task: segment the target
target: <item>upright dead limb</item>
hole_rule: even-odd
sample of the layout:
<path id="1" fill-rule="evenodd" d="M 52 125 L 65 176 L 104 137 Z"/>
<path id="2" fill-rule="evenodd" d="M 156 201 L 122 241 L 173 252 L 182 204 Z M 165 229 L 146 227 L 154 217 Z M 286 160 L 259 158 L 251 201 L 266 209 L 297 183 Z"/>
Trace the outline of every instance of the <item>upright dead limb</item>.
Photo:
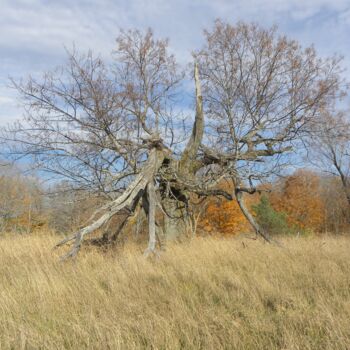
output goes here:
<path id="1" fill-rule="evenodd" d="M 174 240 L 178 238 L 180 234 L 186 232 L 188 225 L 187 221 L 191 220 L 188 208 L 188 192 L 187 194 L 185 183 L 195 181 L 195 176 L 202 164 L 198 159 L 198 151 L 203 139 L 204 129 L 203 96 L 202 95 L 198 63 L 195 61 L 194 70 L 195 91 L 196 101 L 196 109 L 195 120 L 192 128 L 192 132 L 180 159 L 174 167 L 172 174 L 166 183 L 164 187 L 166 195 L 162 202 L 162 207 L 165 214 L 164 220 L 166 237 L 170 240 Z"/>
<path id="2" fill-rule="evenodd" d="M 194 174 L 198 165 L 196 160 L 199 147 L 200 147 L 203 137 L 204 127 L 203 100 L 201 90 L 201 85 L 199 77 L 199 71 L 198 64 L 199 63 L 195 62 L 194 69 L 194 74 L 196 97 L 196 114 L 191 136 L 182 154 L 181 159 L 179 163 L 180 172 L 189 176 Z"/>

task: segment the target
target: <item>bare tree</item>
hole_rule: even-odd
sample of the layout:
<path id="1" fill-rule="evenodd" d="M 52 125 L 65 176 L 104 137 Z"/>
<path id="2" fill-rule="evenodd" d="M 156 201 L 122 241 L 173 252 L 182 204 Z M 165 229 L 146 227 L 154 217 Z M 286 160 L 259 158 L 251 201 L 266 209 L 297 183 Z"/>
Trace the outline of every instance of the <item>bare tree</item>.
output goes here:
<path id="1" fill-rule="evenodd" d="M 195 55 L 201 67 L 201 80 L 204 85 L 204 101 L 207 120 L 206 145 L 203 149 L 204 155 L 212 161 L 220 164 L 223 173 L 231 175 L 237 200 L 243 212 L 258 234 L 263 234 L 244 204 L 243 193 L 254 193 L 258 182 L 274 173 L 279 173 L 283 167 L 291 162 L 290 152 L 301 135 L 310 128 L 311 122 L 319 118 L 321 110 L 339 96 L 340 80 L 339 58 L 335 57 L 323 60 L 318 58 L 313 47 L 304 49 L 295 41 L 277 35 L 276 28 L 266 30 L 254 24 L 250 25 L 240 23 L 235 27 L 217 20 L 213 31 L 206 31 L 206 45 Z"/>
<path id="2" fill-rule="evenodd" d="M 3 231 L 9 230 L 15 232 L 29 232 L 37 226 L 41 226 L 43 210 L 42 205 L 42 199 L 40 195 L 40 185 L 36 178 L 32 177 L 25 177 L 20 175 L 20 170 L 7 164 L 0 164 L 0 230 Z"/>
<path id="3" fill-rule="evenodd" d="M 318 120 L 314 123 L 311 135 L 306 140 L 308 148 L 308 157 L 311 162 L 320 169 L 330 174 L 339 178 L 346 198 L 350 208 L 350 124 L 343 112 L 331 112 L 327 110 L 323 112 L 322 118 Z"/>
<path id="4" fill-rule="evenodd" d="M 181 73 L 174 57 L 167 52 L 167 40 L 155 40 L 150 30 L 144 34 L 138 31 L 122 32 L 118 38 L 112 68 L 90 55 L 79 57 L 75 54 L 70 55 L 68 65 L 52 73 L 47 73 L 40 82 L 32 78 L 25 82 L 14 83 L 15 88 L 21 93 L 27 112 L 26 120 L 7 130 L 3 136 L 13 157 L 29 157 L 36 166 L 58 176 L 70 179 L 77 189 L 84 189 L 104 196 L 107 202 L 94 213 L 88 224 L 58 244 L 59 246 L 74 240 L 73 248 L 66 256 L 76 255 L 85 236 L 106 225 L 115 214 L 125 211 L 125 219 L 115 233 L 121 232 L 130 217 L 140 212 L 140 206 L 148 217 L 149 243 L 146 254 L 155 252 L 157 238 L 161 236 L 163 226 L 167 237 L 183 231 L 185 221 L 191 220 L 191 197 L 222 196 L 231 201 L 235 194 L 218 189 L 217 184 L 223 180 L 233 181 L 236 197 L 242 209 L 259 234 L 268 239 L 255 223 L 244 204 L 242 193 L 255 193 L 255 185 L 258 180 L 277 172 L 285 160 L 285 154 L 292 149 L 293 143 L 310 120 L 317 118 L 320 109 L 335 97 L 339 82 L 338 59 L 318 59 L 313 48 L 303 49 L 295 42 L 277 36 L 275 29 L 265 30 L 255 25 L 240 24 L 233 26 L 217 21 L 212 31 L 206 32 L 206 45 L 195 54 L 194 76 L 196 112 L 193 124 L 175 112 L 182 106 L 175 98 L 181 98 Z M 157 212 L 163 215 L 165 224 L 159 222 Z"/>

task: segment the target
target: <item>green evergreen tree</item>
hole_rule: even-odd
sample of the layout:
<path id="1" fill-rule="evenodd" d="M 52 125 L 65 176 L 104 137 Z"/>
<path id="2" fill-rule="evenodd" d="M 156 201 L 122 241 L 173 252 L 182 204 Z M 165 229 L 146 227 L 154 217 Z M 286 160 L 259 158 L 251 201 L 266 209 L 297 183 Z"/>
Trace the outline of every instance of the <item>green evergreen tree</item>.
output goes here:
<path id="1" fill-rule="evenodd" d="M 267 196 L 263 195 L 260 199 L 260 202 L 252 207 L 254 213 L 256 218 L 256 220 L 262 230 L 267 233 L 272 235 L 281 234 L 287 234 L 291 233 L 291 229 L 288 224 L 287 217 L 286 213 L 276 211 L 272 206 Z"/>

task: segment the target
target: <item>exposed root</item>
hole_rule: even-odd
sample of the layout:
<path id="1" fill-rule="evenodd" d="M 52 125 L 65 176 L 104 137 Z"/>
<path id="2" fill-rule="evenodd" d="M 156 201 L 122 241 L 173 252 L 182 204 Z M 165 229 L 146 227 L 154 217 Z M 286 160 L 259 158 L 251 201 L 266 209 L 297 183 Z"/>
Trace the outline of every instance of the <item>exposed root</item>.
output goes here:
<path id="1" fill-rule="evenodd" d="M 151 250 L 148 248 L 144 251 L 143 255 L 145 258 L 149 258 L 153 257 L 156 258 L 160 258 L 160 251 L 156 250 L 158 249 Z"/>
<path id="2" fill-rule="evenodd" d="M 80 233 L 79 232 L 76 236 L 76 238 L 72 249 L 66 254 L 61 257 L 61 261 L 63 261 L 69 258 L 75 258 L 78 253 L 81 247 L 81 244 L 83 239 L 83 235 Z"/>
<path id="3" fill-rule="evenodd" d="M 84 236 L 93 232 L 100 228 L 116 214 L 126 207 L 131 211 L 136 207 L 137 203 L 144 193 L 149 184 L 152 183 L 151 188 L 151 194 L 148 188 L 148 195 L 152 198 L 151 202 L 154 202 L 153 198 L 155 198 L 155 191 L 153 182 L 154 177 L 162 163 L 164 159 L 164 152 L 155 148 L 150 151 L 148 159 L 143 169 L 129 186 L 124 193 L 110 204 L 106 205 L 107 211 L 98 219 L 89 225 L 81 229 L 73 235 L 66 238 L 59 242 L 55 247 L 56 248 L 60 247 L 73 240 L 76 240 L 70 252 L 69 252 L 61 258 L 65 259 L 76 256 L 80 249 Z M 154 224 L 155 216 L 155 209 L 153 206 L 152 210 L 153 220 L 152 218 L 149 224 L 152 231 L 152 219 Z M 152 237 L 152 241 L 150 240 L 149 246 L 152 251 L 153 248 L 153 230 L 149 237 Z M 126 223 L 123 224 L 121 230 Z M 154 230 L 154 238 L 155 236 L 155 228 Z"/>

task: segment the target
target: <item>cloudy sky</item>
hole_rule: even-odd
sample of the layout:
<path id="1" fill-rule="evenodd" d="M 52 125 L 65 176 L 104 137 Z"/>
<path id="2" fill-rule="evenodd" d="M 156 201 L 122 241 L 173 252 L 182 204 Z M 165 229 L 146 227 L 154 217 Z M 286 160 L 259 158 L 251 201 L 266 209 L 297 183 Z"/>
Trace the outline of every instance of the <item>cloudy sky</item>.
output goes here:
<path id="1" fill-rule="evenodd" d="M 216 18 L 222 18 L 234 23 L 239 20 L 257 22 L 265 26 L 277 24 L 282 32 L 306 45 L 314 44 L 320 55 L 342 54 L 345 58 L 344 65 L 348 70 L 345 74 L 350 78 L 350 0 L 134 0 L 0 0 L 0 125 L 22 116 L 22 112 L 16 105 L 16 95 L 7 87 L 9 76 L 16 78 L 24 77 L 29 74 L 35 75 L 63 63 L 65 58 L 65 47 L 69 48 L 74 44 L 80 50 L 90 49 L 108 58 L 115 45 L 115 38 L 120 28 L 143 28 L 152 27 L 156 35 L 169 38 L 171 47 L 180 62 L 187 62 L 190 58 L 190 52 L 201 45 L 203 28 L 208 28 Z"/>

